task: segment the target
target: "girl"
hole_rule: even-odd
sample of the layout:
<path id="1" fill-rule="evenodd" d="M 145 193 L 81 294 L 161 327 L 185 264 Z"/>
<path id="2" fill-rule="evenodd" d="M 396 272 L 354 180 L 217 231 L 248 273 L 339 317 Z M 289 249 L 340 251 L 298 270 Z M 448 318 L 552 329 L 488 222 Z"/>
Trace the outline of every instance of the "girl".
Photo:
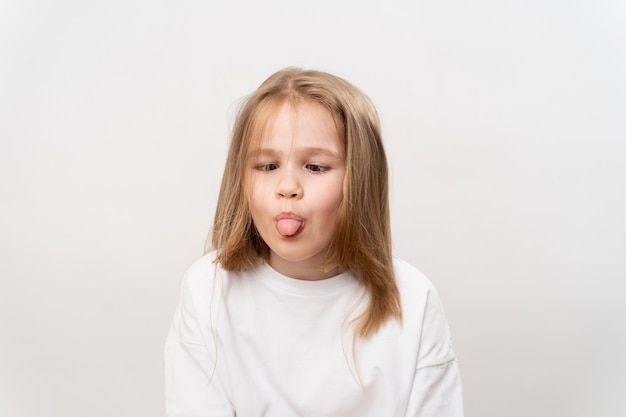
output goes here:
<path id="1" fill-rule="evenodd" d="M 273 74 L 246 100 L 236 120 L 222 182 L 212 235 L 212 250 L 190 268 L 183 283 L 180 301 L 165 347 L 166 408 L 168 417 L 232 416 L 243 417 L 337 416 L 380 417 L 405 416 L 463 416 L 459 373 L 443 309 L 434 288 L 422 274 L 404 262 L 392 258 L 389 219 L 387 165 L 376 111 L 365 95 L 349 83 L 327 73 L 289 68 Z"/>

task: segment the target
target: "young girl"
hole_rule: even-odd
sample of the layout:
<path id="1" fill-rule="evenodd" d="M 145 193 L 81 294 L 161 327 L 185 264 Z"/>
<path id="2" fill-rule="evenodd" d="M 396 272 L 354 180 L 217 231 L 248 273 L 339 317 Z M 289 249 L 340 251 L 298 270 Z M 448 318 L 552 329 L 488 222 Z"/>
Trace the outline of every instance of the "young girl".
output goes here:
<path id="1" fill-rule="evenodd" d="M 184 279 L 180 301 L 165 347 L 166 408 L 168 417 L 232 416 L 243 417 L 339 416 L 378 417 L 409 416 L 457 417 L 463 415 L 459 373 L 443 309 L 434 288 L 420 272 L 391 255 L 387 167 L 376 111 L 365 95 L 349 83 L 327 73 L 289 68 L 273 74 L 247 99 L 236 120 L 221 187 L 212 236 L 213 250 L 193 265 Z"/>

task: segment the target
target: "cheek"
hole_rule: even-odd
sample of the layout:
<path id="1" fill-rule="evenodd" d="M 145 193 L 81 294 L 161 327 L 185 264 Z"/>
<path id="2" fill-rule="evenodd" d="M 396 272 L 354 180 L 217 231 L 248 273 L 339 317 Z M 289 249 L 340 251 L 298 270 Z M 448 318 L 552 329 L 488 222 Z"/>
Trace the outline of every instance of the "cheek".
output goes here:
<path id="1" fill-rule="evenodd" d="M 341 205 L 343 197 L 343 193 L 341 189 L 332 192 L 328 192 L 320 199 L 320 203 L 324 211 L 328 217 L 333 217 L 337 218 L 339 216 L 340 210 Z"/>
<path id="2" fill-rule="evenodd" d="M 250 210 L 253 214 L 261 210 L 267 206 L 266 201 L 268 197 L 267 194 L 267 184 L 262 181 L 258 181 L 251 177 L 247 182 L 244 187 L 244 194 L 248 204 Z"/>

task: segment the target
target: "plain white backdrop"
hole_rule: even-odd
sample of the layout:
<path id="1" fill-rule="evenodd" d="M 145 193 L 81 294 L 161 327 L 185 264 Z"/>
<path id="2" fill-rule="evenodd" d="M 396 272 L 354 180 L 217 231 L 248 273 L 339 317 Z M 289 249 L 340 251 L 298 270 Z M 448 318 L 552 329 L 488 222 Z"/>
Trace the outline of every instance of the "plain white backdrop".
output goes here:
<path id="1" fill-rule="evenodd" d="M 304 2 L 284 1 L 40 1 L 0 1 L 0 417 L 106 417 L 163 416 L 162 348 L 185 269 L 200 256 L 211 223 L 236 104 L 275 70 L 291 65 L 330 71 L 353 82 L 371 97 L 379 110 L 392 171 L 392 209 L 395 253 L 424 271 L 440 290 L 451 326 L 462 372 L 467 417 L 626 416 L 626 221 L 626 7 L 621 0 L 331 1 Z"/>

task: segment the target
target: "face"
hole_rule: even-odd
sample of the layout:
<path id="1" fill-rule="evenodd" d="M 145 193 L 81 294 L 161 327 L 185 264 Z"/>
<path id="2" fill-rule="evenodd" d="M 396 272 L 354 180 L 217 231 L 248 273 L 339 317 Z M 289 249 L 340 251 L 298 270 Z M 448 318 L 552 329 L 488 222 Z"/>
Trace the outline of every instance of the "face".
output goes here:
<path id="1" fill-rule="evenodd" d="M 323 272 L 322 267 L 337 224 L 338 210 L 342 199 L 345 168 L 343 145 L 330 113 L 323 105 L 312 101 L 304 101 L 295 106 L 285 103 L 279 107 L 276 114 L 269 122 L 262 137 L 251 148 L 246 162 L 245 187 L 251 215 L 257 229 L 270 250 L 269 264 L 277 271 L 287 276 L 302 279 L 321 279 L 329 276 Z"/>

